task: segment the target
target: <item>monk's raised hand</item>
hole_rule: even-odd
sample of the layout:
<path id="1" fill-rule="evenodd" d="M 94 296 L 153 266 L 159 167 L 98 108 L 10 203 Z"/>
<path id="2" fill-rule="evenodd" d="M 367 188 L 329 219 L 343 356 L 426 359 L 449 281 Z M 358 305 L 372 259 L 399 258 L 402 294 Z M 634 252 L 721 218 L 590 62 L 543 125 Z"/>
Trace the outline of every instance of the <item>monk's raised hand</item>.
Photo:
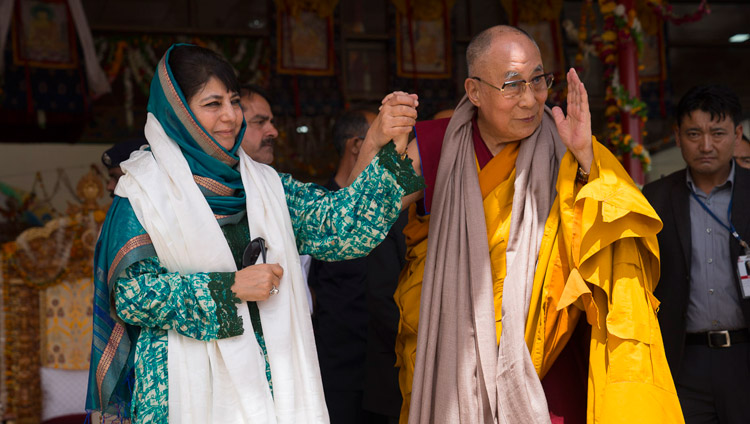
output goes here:
<path id="1" fill-rule="evenodd" d="M 398 91 L 389 94 L 384 98 L 381 104 L 378 115 L 371 125 L 366 137 L 365 142 L 373 143 L 378 149 L 387 144 L 390 140 L 394 140 L 397 152 L 403 152 L 406 148 L 408 137 L 416 121 L 417 115 L 418 95 Z"/>
<path id="2" fill-rule="evenodd" d="M 593 159 L 593 153 L 591 123 L 591 117 L 587 92 L 575 70 L 571 68 L 567 74 L 568 89 L 567 102 L 567 117 L 559 107 L 553 107 L 552 112 L 562 141 L 575 157 L 579 165 L 585 172 L 589 173 Z"/>

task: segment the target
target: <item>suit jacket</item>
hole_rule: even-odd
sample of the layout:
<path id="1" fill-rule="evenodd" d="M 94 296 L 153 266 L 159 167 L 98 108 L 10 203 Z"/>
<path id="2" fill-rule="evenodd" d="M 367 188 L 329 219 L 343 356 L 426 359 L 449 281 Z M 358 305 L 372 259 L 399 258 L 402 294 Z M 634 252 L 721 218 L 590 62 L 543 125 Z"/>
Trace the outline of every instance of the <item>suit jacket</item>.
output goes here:
<path id="1" fill-rule="evenodd" d="M 365 292 L 367 271 L 366 258 L 361 257 L 343 261 L 329 262 L 313 259 L 308 278 L 308 284 L 315 297 L 314 313 L 312 318 L 322 382 L 325 390 L 348 391 L 363 390 L 365 356 L 367 347 L 367 329 L 368 317 Z M 340 189 L 333 178 L 324 187 L 331 191 L 336 191 Z"/>
<path id="2" fill-rule="evenodd" d="M 393 297 L 398 284 L 398 277 L 406 262 L 406 245 L 403 230 L 408 220 L 408 210 L 404 210 L 392 227 L 384 241 L 367 256 L 366 301 L 369 314 L 363 402 L 364 410 L 395 418 L 399 417 L 402 401 L 398 378 L 398 370 L 395 366 L 396 361 L 395 344 L 398 329 L 400 314 Z"/>
<path id="3" fill-rule="evenodd" d="M 662 333 L 667 359 L 672 373 L 675 377 L 681 364 L 686 332 L 686 314 L 690 290 L 691 242 L 690 210 L 689 203 L 690 192 L 686 183 L 686 168 L 646 185 L 642 191 L 664 223 L 662 231 L 658 234 L 661 262 L 661 276 L 654 293 L 661 303 L 658 313 L 658 318 Z M 735 165 L 735 177 L 733 189 L 732 221 L 743 240 L 750 242 L 750 171 Z M 746 323 L 750 326 L 750 299 L 743 299 L 736 272 L 732 272 Z M 730 259 L 732 269 L 736 270 L 737 259 L 742 250 L 736 239 L 730 236 L 727 241 L 730 245 Z"/>

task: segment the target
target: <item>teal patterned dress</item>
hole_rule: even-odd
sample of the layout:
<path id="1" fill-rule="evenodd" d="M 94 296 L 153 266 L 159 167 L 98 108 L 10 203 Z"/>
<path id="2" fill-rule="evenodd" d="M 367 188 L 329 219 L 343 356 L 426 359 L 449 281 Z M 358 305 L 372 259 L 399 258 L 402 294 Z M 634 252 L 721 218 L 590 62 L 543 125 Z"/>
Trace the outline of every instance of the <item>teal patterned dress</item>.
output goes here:
<path id="1" fill-rule="evenodd" d="M 115 281 L 115 300 L 117 315 L 126 323 L 140 328 L 135 351 L 135 381 L 130 415 L 134 422 L 168 422 L 167 330 L 173 330 L 185 336 L 206 341 L 236 336 L 243 332 L 242 321 L 235 309 L 239 302 L 230 289 L 234 282 L 234 272 L 209 272 L 184 275 L 169 272 L 161 265 L 152 248 L 145 247 L 140 254 L 143 258 L 127 266 Z M 330 261 L 349 259 L 365 255 L 382 241 L 398 215 L 403 194 L 419 183 L 408 160 L 402 162 L 390 147 L 383 150 L 349 188 L 331 192 L 315 184 L 303 184 L 284 174 L 280 174 L 299 252 Z M 243 250 L 249 241 L 247 220 L 243 212 L 232 216 L 219 218 L 219 222 L 239 269 Z M 272 393 L 273 387 L 257 305 L 249 301 L 255 336 L 266 357 L 266 374 Z"/>

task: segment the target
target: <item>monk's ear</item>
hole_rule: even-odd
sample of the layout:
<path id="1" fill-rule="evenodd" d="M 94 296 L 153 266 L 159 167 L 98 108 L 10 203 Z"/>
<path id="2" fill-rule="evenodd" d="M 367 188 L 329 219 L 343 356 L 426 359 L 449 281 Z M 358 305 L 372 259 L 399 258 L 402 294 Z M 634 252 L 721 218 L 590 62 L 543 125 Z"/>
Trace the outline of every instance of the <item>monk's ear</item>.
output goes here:
<path id="1" fill-rule="evenodd" d="M 477 107 L 480 107 L 479 92 L 479 81 L 471 78 L 467 78 L 464 83 L 465 89 L 470 101 Z"/>

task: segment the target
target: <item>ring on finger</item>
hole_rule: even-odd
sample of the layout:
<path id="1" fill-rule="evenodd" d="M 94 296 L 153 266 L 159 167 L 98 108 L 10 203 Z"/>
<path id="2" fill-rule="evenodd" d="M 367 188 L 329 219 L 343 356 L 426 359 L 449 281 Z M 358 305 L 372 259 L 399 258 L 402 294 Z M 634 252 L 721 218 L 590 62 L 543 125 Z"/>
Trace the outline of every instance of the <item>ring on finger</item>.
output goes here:
<path id="1" fill-rule="evenodd" d="M 278 286 L 273 285 L 273 286 L 269 293 L 271 294 L 269 295 L 274 295 L 278 293 L 279 291 L 277 287 Z"/>

